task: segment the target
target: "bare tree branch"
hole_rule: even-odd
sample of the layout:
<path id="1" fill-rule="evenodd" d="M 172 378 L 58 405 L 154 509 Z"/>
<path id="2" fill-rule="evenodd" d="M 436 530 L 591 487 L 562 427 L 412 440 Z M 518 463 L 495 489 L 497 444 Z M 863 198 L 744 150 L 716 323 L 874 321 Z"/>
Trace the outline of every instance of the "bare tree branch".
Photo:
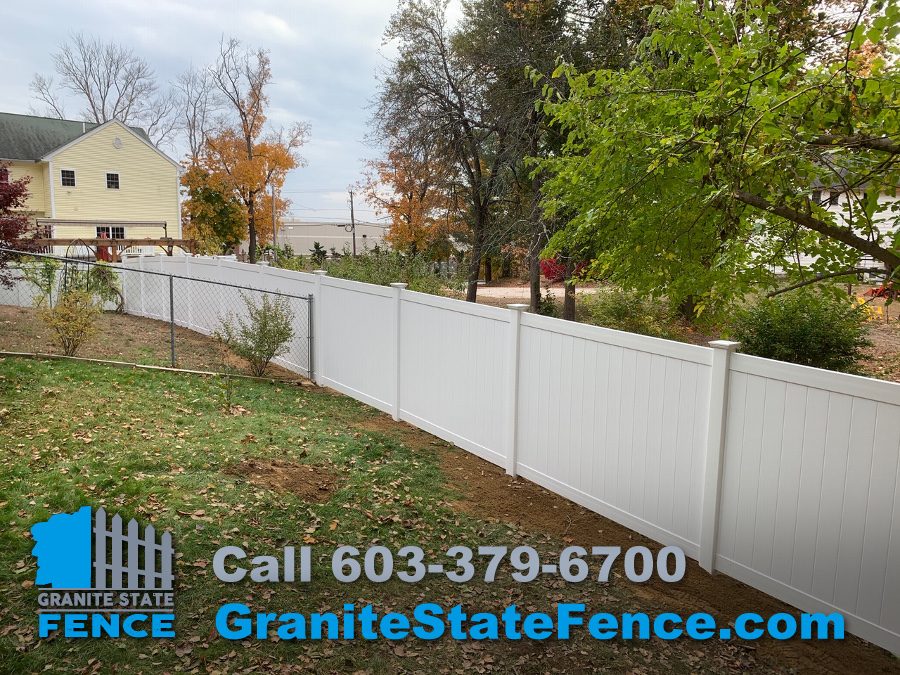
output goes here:
<path id="1" fill-rule="evenodd" d="M 99 124 L 115 119 L 125 124 L 143 128 L 155 144 L 170 142 L 175 128 L 175 99 L 171 92 L 161 90 L 150 63 L 135 54 L 131 48 L 111 42 L 106 43 L 78 32 L 53 55 L 54 70 L 59 79 L 57 84 L 52 77 L 36 74 L 30 85 L 36 99 L 46 105 L 48 114 L 64 118 L 64 102 L 66 93 L 81 103 L 81 119 Z"/>

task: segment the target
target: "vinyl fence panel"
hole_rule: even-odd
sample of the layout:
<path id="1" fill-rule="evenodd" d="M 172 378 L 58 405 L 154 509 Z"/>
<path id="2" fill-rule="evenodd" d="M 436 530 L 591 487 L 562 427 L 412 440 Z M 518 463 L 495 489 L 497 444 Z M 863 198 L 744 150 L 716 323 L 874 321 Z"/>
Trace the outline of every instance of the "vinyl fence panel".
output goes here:
<path id="1" fill-rule="evenodd" d="M 848 617 L 848 629 L 897 652 L 900 624 L 900 461 L 900 385 L 777 362 L 738 354 L 733 356 L 716 567 L 726 573 L 809 611 L 838 611 Z"/>
<path id="2" fill-rule="evenodd" d="M 395 348 L 394 289 L 327 277 L 322 280 L 316 302 L 318 306 L 316 317 L 318 339 L 315 347 L 317 371 L 320 375 L 319 381 L 385 412 L 392 412 L 396 377 Z"/>
<path id="3" fill-rule="evenodd" d="M 518 456 L 521 474 L 600 513 L 664 543 L 681 545 L 689 555 L 698 556 L 701 484 L 709 391 L 710 350 L 527 314 L 522 319 L 520 358 L 519 401 Z"/>
<path id="4" fill-rule="evenodd" d="M 509 364 L 507 345 L 508 311 L 492 307 L 468 305 L 457 301 L 404 290 L 401 297 L 399 343 L 400 418 L 430 432 L 496 464 L 503 465 L 505 460 L 504 431 L 507 392 L 505 386 Z"/>

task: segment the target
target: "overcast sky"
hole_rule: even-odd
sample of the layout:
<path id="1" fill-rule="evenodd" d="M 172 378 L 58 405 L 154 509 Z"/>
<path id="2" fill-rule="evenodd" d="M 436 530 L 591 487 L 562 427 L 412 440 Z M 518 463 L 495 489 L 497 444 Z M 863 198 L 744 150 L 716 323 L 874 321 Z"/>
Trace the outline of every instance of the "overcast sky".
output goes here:
<path id="1" fill-rule="evenodd" d="M 368 117 L 367 105 L 375 91 L 375 73 L 383 64 L 381 37 L 396 0 L 60 0 L 0 2 L 0 25 L 3 35 L 3 48 L 0 52 L 0 112 L 27 113 L 34 102 L 27 86 L 36 72 L 52 74 L 51 55 L 56 46 L 78 31 L 127 44 L 154 66 L 161 81 L 170 81 L 193 64 L 206 64 L 213 60 L 221 35 L 234 36 L 249 45 L 270 49 L 273 77 L 270 89 L 270 119 L 276 126 L 303 119 L 311 123 L 311 140 L 303 151 L 309 165 L 290 174 L 284 192 L 292 201 L 292 215 L 339 220 L 348 218 L 346 189 L 360 178 L 362 160 L 378 152 L 363 143 Z M 357 218 L 371 221 L 376 216 L 369 206 L 357 199 Z M 80 109 L 75 104 L 66 108 L 67 117 L 77 117 Z"/>

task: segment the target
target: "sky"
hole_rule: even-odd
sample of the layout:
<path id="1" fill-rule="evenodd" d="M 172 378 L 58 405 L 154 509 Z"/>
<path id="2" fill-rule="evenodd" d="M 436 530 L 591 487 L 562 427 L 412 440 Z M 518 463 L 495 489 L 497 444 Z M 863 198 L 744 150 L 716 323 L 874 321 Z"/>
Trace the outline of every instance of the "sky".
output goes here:
<path id="1" fill-rule="evenodd" d="M 292 200 L 291 216 L 339 221 L 349 219 L 347 188 L 360 180 L 364 159 L 378 156 L 378 149 L 365 144 L 370 103 L 376 91 L 376 73 L 388 63 L 381 36 L 397 3 L 393 0 L 36 0 L 32 2 L 0 2 L 0 21 L 4 46 L 0 53 L 0 111 L 26 114 L 35 103 L 28 86 L 35 73 L 52 74 L 52 52 L 72 34 L 79 32 L 127 45 L 152 64 L 162 84 L 171 81 L 189 67 L 213 62 L 221 36 L 235 37 L 249 46 L 269 49 L 273 78 L 270 88 L 270 121 L 277 126 L 305 120 L 311 124 L 311 139 L 301 152 L 308 165 L 289 174 L 283 194 Z M 377 213 L 357 195 L 356 219 L 375 222 Z M 67 106 L 67 117 L 78 118 L 78 105 Z"/>

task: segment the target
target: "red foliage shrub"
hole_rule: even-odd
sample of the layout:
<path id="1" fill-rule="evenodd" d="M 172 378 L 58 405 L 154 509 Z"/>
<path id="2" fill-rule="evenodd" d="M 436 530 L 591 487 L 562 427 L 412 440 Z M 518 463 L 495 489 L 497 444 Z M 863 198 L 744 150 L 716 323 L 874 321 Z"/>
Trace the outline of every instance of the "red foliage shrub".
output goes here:
<path id="1" fill-rule="evenodd" d="M 555 258 L 553 259 L 544 259 L 540 261 L 541 274 L 549 281 L 554 283 L 564 281 L 566 265 L 565 261 Z M 585 268 L 587 263 L 583 261 L 576 264 L 574 274 L 578 276 Z"/>

